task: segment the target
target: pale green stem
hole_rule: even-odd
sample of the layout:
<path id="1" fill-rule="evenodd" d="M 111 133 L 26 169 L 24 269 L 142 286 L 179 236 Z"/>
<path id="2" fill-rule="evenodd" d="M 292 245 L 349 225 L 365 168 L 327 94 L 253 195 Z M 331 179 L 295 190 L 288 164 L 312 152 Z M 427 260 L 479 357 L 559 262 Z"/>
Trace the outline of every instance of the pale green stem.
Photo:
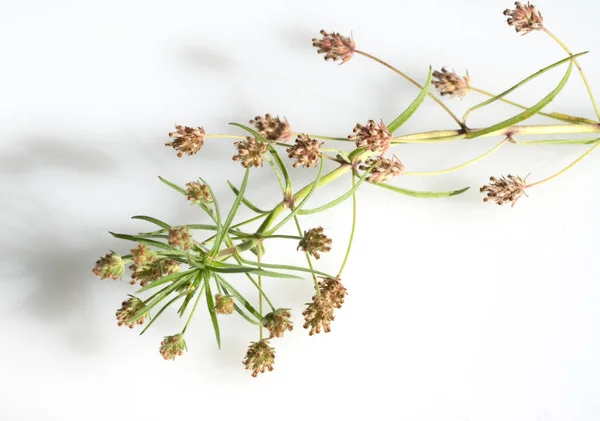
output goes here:
<path id="1" fill-rule="evenodd" d="M 540 185 L 553 179 L 558 177 L 576 165 L 580 161 L 596 149 L 600 144 L 600 143 L 596 143 L 596 144 L 574 161 L 566 167 L 560 171 L 553 175 L 542 180 L 530 184 L 524 187 L 529 188 L 535 186 Z"/>
<path id="2" fill-rule="evenodd" d="M 357 206 L 356 193 L 353 193 L 352 198 L 352 225 L 348 244 L 345 256 L 337 276 L 337 278 L 341 278 L 341 275 L 348 261 L 352 246 L 355 233 L 356 224 Z M 354 188 L 355 182 L 355 178 L 353 174 L 352 179 L 352 185 Z"/>
<path id="3" fill-rule="evenodd" d="M 507 138 L 493 148 L 481 155 L 471 160 L 457 166 L 443 170 L 427 172 L 404 172 L 403 175 L 408 176 L 431 176 L 444 174 L 459 170 L 467 166 L 477 162 L 489 156 L 495 152 L 503 146 L 507 142 Z"/>
<path id="4" fill-rule="evenodd" d="M 593 107 L 598 119 L 600 120 L 600 111 L 597 104 L 590 86 L 586 76 L 583 70 L 579 64 L 577 59 L 573 57 L 572 59 L 580 74 L 592 103 Z M 559 38 L 546 28 L 544 26 L 543 30 L 564 49 L 567 54 L 573 56 L 572 52 L 569 49 Z"/>
<path id="5" fill-rule="evenodd" d="M 262 320 L 263 314 L 263 294 L 259 293 L 259 313 L 261 317 L 261 321 Z M 260 269 L 261 257 L 262 253 L 261 251 L 261 247 L 257 247 L 257 261 L 259 264 L 258 268 Z M 262 275 L 259 273 L 257 277 L 258 279 L 258 284 L 261 291 L 262 291 Z M 264 339 L 263 338 L 263 327 L 262 323 L 260 323 L 259 328 L 260 336 L 260 340 Z"/>
<path id="6" fill-rule="evenodd" d="M 203 281 L 203 284 L 199 292 L 193 307 L 186 323 L 181 333 L 184 335 L 192 319 L 196 309 L 201 297 L 203 296 L 203 293 L 205 288 L 205 284 Z"/>
<path id="7" fill-rule="evenodd" d="M 368 53 L 359 50 L 355 50 L 355 53 L 362 55 L 375 61 L 383 65 L 389 69 L 393 71 L 408 81 L 418 88 L 423 90 L 423 86 L 417 82 L 412 78 L 403 72 L 384 61 Z M 441 106 L 455 121 L 463 129 L 465 126 L 451 110 L 440 100 L 432 93 L 428 92 L 428 96 Z"/>
<path id="8" fill-rule="evenodd" d="M 208 134 L 203 138 L 221 138 L 240 139 L 246 139 L 246 136 L 233 135 L 225 134 Z"/>
<path id="9" fill-rule="evenodd" d="M 300 225 L 297 215 L 294 215 L 294 219 L 297 229 L 298 232 L 301 237 L 303 236 L 303 232 Z M 318 282 L 316 276 L 314 273 L 311 273 L 317 295 L 320 295 L 320 291 L 318 287 Z M 308 252 L 308 251 L 303 252 L 305 253 L 306 259 L 310 269 L 314 272 L 312 261 Z"/>
<path id="10" fill-rule="evenodd" d="M 553 112 L 553 113 L 538 112 L 537 114 L 550 118 L 562 121 L 571 122 L 578 122 L 588 124 L 595 124 L 594 120 L 589 120 L 584 118 L 573 116 L 566 114 Z M 498 100 L 505 103 L 519 108 L 525 110 L 530 108 L 504 98 L 499 98 Z M 494 94 L 478 88 L 470 86 L 470 90 L 481 94 L 490 97 L 497 97 Z"/>

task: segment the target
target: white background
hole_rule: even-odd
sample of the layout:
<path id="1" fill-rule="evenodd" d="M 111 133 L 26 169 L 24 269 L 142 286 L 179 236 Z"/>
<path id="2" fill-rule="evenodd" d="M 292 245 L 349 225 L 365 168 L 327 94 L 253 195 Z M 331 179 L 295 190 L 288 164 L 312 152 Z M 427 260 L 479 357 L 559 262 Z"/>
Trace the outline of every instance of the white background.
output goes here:
<path id="1" fill-rule="evenodd" d="M 310 337 L 302 327 L 301 311 L 311 296 L 311 281 L 269 280 L 266 288 L 278 306 L 293 308 L 295 330 L 276 342 L 276 370 L 254 380 L 241 364 L 248 344 L 258 336 L 255 329 L 234 317 L 222 318 L 223 348 L 218 352 L 206 310 L 199 311 L 188 332 L 189 353 L 173 362 L 164 361 L 157 351 L 162 336 L 176 333 L 183 325 L 170 311 L 143 336 L 115 325 L 114 312 L 132 288 L 126 281 L 100 281 L 90 273 L 96 259 L 111 249 L 124 253 L 133 245 L 110 238 L 107 230 L 135 233 L 152 227 L 129 216 L 148 213 L 174 224 L 207 222 L 200 212 L 156 179 L 159 174 L 181 185 L 202 175 L 214 186 L 225 207 L 233 200 L 224 180 L 240 182 L 243 170 L 230 159 L 234 150 L 229 139 L 210 140 L 199 155 L 179 159 L 163 145 L 174 124 L 204 126 L 209 133 L 242 133 L 226 124 L 269 112 L 287 116 L 295 130 L 345 137 L 356 123 L 379 118 L 390 121 L 413 100 L 418 90 L 384 68 L 360 56 L 341 66 L 323 61 L 310 44 L 321 28 L 353 35 L 359 48 L 382 57 L 424 82 L 428 66 L 469 70 L 474 85 L 497 93 L 566 54 L 542 32 L 519 37 L 501 15 L 511 1 L 208 1 L 54 1 L 2 2 L 0 14 L 0 218 L 2 222 L 0 304 L 0 420 L 219 419 L 341 419 L 353 416 L 383 419 L 470 421 L 598 420 L 600 416 L 600 290 L 597 264 L 599 156 L 594 154 L 560 178 L 530 191 L 514 208 L 482 203 L 478 189 L 491 175 L 516 174 L 538 181 L 565 166 L 586 150 L 584 146 L 504 147 L 488 160 L 441 177 L 404 177 L 394 183 L 418 190 L 443 190 L 472 186 L 465 195 L 441 200 L 412 199 L 366 185 L 359 193 L 359 224 L 352 258 L 342 278 L 350 293 L 329 334 Z M 548 0 L 538 4 L 548 26 L 575 51 L 593 50 L 581 60 L 595 91 L 600 94 L 597 24 L 600 3 L 584 0 L 565 2 Z M 403 146 L 394 150 L 410 171 L 438 170 L 456 165 L 485 152 L 501 139 L 489 138 L 438 145 Z M 304 220 L 305 227 L 321 225 L 334 240 L 333 251 L 318 262 L 322 271 L 337 272 L 351 225 L 349 201 L 333 211 Z M 594 114 L 576 72 L 550 109 L 594 118 Z M 455 128 L 452 121 L 429 99 L 400 133 Z M 264 208 L 280 200 L 269 167 L 254 171 L 248 196 Z M 563 75 L 563 66 L 510 97 L 531 105 L 552 89 Z M 472 126 L 491 124 L 517 113 L 517 109 L 497 105 L 473 115 Z M 278 243 L 267 255 L 270 261 L 302 263 L 293 243 Z M 316 194 L 313 205 L 343 193 L 351 181 L 344 179 Z M 474 93 L 463 100 L 446 100 L 459 113 L 484 98 Z M 314 171 L 294 170 L 296 189 L 315 175 Z M 555 124 L 550 120 L 535 117 L 531 122 Z"/>

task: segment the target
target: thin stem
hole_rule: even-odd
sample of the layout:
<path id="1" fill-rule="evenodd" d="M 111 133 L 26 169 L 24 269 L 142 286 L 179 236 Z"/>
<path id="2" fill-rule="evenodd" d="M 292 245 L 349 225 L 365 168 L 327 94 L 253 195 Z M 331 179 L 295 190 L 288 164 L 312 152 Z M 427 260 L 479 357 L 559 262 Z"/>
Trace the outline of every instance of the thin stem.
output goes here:
<path id="1" fill-rule="evenodd" d="M 313 138 L 317 138 L 327 140 L 339 141 L 352 142 L 346 137 L 336 137 L 326 136 L 315 134 L 308 134 L 304 133 L 309 137 Z M 299 132 L 295 132 L 294 135 L 298 135 L 302 133 Z"/>
<path id="2" fill-rule="evenodd" d="M 552 113 L 538 112 L 537 114 L 550 118 L 562 121 L 569 122 L 578 122 L 588 124 L 594 124 L 595 121 L 583 118 L 561 113 Z M 525 110 L 530 108 L 504 98 L 499 98 L 498 100 L 505 103 L 519 108 Z M 490 97 L 496 97 L 497 95 L 475 87 L 470 86 L 470 90 L 481 94 Z"/>
<path id="3" fill-rule="evenodd" d="M 263 314 L 263 296 L 264 295 L 259 292 L 259 313 L 261 317 L 261 321 L 262 320 Z M 262 252 L 261 251 L 261 246 L 257 247 L 257 261 L 260 265 L 261 261 Z M 262 276 L 259 272 L 258 277 L 258 284 L 260 288 L 261 292 L 262 290 Z M 263 338 L 263 327 L 262 323 L 260 323 L 259 328 L 260 336 L 260 340 L 264 339 Z M 260 266 L 258 266 L 259 270 Z"/>
<path id="4" fill-rule="evenodd" d="M 352 224 L 350 236 L 345 256 L 337 276 L 337 278 L 340 278 L 343 271 L 347 263 L 351 250 L 353 242 L 355 232 L 356 224 L 357 206 L 356 193 L 353 193 L 352 198 L 353 202 L 352 215 Z M 354 188 L 355 182 L 355 177 L 353 174 L 352 179 L 352 185 Z"/>
<path id="5" fill-rule="evenodd" d="M 246 139 L 246 136 L 233 135 L 227 134 L 208 134 L 204 136 L 206 137 L 204 138 L 221 138 L 240 139 Z"/>
<path id="6" fill-rule="evenodd" d="M 300 225 L 299 220 L 297 215 L 294 215 L 294 219 L 297 229 L 298 233 L 301 237 L 302 239 L 303 233 L 303 232 Z M 312 272 L 311 275 L 312 275 L 315 288 L 317 295 L 320 295 L 320 290 L 318 286 L 318 282 L 315 274 Z M 309 251 L 305 251 L 305 255 L 310 269 L 314 272 L 312 261 L 308 252 Z"/>
<path id="7" fill-rule="evenodd" d="M 586 144 L 593 144 L 600 141 L 600 137 L 595 139 L 554 139 L 538 140 L 521 142 L 521 141 L 515 143 L 523 146 L 550 145 L 563 145 Z"/>
<path id="8" fill-rule="evenodd" d="M 580 74 L 592 103 L 595 112 L 599 121 L 600 121 L 600 109 L 599 109 L 588 81 L 583 70 L 579 64 L 577 59 L 573 57 L 572 59 Z M 573 56 L 572 52 L 569 49 L 559 38 L 546 28 L 544 26 L 543 30 L 564 49 L 567 54 Z"/>
<path id="9" fill-rule="evenodd" d="M 402 175 L 409 176 L 431 176 L 444 174 L 459 170 L 467 166 L 477 162 L 489 156 L 495 152 L 499 149 L 506 143 L 507 143 L 507 139 L 505 139 L 488 151 L 481 155 L 471 160 L 457 166 L 450 168 L 442 170 L 429 172 L 406 172 Z"/>
<path id="10" fill-rule="evenodd" d="M 580 161 L 596 149 L 600 144 L 600 143 L 597 143 L 589 149 L 578 158 L 566 167 L 560 171 L 553 175 L 544 179 L 528 185 L 524 188 L 529 188 L 538 185 L 540 185 L 553 179 L 561 175 L 570 169 L 574 166 Z"/>
<path id="11" fill-rule="evenodd" d="M 193 307 L 186 323 L 181 333 L 184 335 L 192 319 L 199 301 L 203 294 L 205 288 L 205 284 L 204 282 L 199 292 Z M 209 280 L 205 281 L 208 282 L 208 281 Z"/>
<path id="12" fill-rule="evenodd" d="M 423 86 L 417 82 L 412 78 L 403 72 L 384 61 L 368 53 L 359 50 L 355 50 L 355 53 L 360 54 L 377 62 L 383 65 L 396 73 L 420 89 L 423 89 Z M 465 125 L 458 118 L 446 105 L 433 94 L 430 92 L 428 92 L 429 97 L 433 99 L 437 103 L 451 116 L 460 127 L 464 129 Z"/>
<path id="13" fill-rule="evenodd" d="M 266 157 L 274 172 L 277 178 L 282 191 L 283 192 L 285 193 L 285 187 L 284 182 L 275 163 L 274 163 L 272 159 L 268 154 Z"/>

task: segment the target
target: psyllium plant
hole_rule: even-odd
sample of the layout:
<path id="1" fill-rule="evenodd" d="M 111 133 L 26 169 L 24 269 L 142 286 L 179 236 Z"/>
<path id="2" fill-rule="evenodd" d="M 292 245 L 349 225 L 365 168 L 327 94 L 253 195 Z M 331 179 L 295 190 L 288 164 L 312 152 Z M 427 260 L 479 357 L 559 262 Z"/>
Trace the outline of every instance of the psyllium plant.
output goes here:
<path id="1" fill-rule="evenodd" d="M 100 279 L 120 279 L 129 268 L 130 283 L 141 287 L 126 299 L 116 313 L 117 325 L 135 328 L 142 324 L 144 333 L 162 313 L 173 308 L 182 319 L 182 328 L 157 344 L 161 355 L 168 360 L 179 358 L 187 349 L 185 339 L 191 320 L 202 308 L 212 322 L 217 343 L 220 347 L 219 318 L 241 316 L 257 333 L 257 339 L 249 345 L 245 357 L 240 359 L 253 376 L 274 369 L 276 343 L 294 330 L 293 311 L 282 303 L 273 303 L 263 285 L 263 278 L 306 278 L 314 284 L 314 293 L 302 311 L 303 327 L 309 335 L 329 332 L 347 294 L 346 279 L 342 275 L 349 257 L 356 225 L 356 195 L 364 182 L 398 194 L 421 198 L 441 198 L 462 194 L 469 187 L 443 192 L 424 192 L 409 190 L 390 183 L 403 177 L 442 175 L 465 167 L 488 157 L 508 143 L 523 146 L 554 144 L 590 144 L 590 148 L 571 164 L 545 179 L 529 181 L 529 177 L 510 174 L 490 177 L 488 184 L 480 188 L 484 202 L 513 205 L 534 188 L 564 173 L 600 145 L 600 137 L 592 135 L 589 139 L 551 139 L 552 134 L 595 134 L 600 132 L 600 112 L 578 60 L 585 52 L 574 54 L 547 28 L 540 12 L 533 5 L 516 2 L 514 8 L 504 11 L 508 24 L 520 34 L 544 33 L 565 50 L 565 58 L 538 71 L 498 95 L 474 87 L 468 74 L 462 76 L 445 68 L 428 72 L 424 85 L 380 59 L 358 48 L 354 38 L 323 30 L 311 43 L 325 59 L 348 65 L 352 59 L 366 58 L 383 65 L 417 87 L 419 91 L 412 103 L 390 123 L 374 118 L 349 128 L 347 137 L 331 137 L 293 131 L 293 123 L 282 117 L 267 114 L 250 120 L 249 125 L 231 123 L 240 134 L 218 134 L 199 127 L 176 126 L 165 146 L 172 147 L 181 159 L 200 153 L 204 143 L 216 138 L 229 140 L 233 158 L 245 169 L 242 182 L 228 184 L 236 198 L 229 209 L 223 209 L 210 184 L 200 177 L 180 187 L 164 178 L 159 179 L 201 210 L 204 216 L 198 224 L 174 225 L 149 216 L 133 216 L 153 224 L 157 229 L 135 235 L 111 233 L 114 237 L 134 243 L 128 255 L 111 252 L 97 261 L 93 271 Z M 436 143 L 490 136 L 501 137 L 500 142 L 487 152 L 452 168 L 428 172 L 409 172 L 410 165 L 392 152 L 395 146 L 408 143 Z M 302 217 L 332 210 L 346 200 L 352 201 L 353 223 L 344 258 L 337 273 L 327 273 L 318 269 L 315 261 L 336 245 L 322 227 L 302 227 Z M 598 121 L 556 112 L 542 112 L 561 91 L 571 76 L 574 67 L 578 71 L 586 87 Z M 414 113 L 427 97 L 436 102 L 457 123 L 455 128 L 411 134 L 394 135 Z M 262 210 L 250 201 L 250 171 L 264 171 L 265 163 L 279 181 L 282 197 L 272 209 Z M 530 107 L 510 101 L 506 96 L 540 75 L 559 67 L 565 71 L 562 79 L 546 96 Z M 499 100 L 521 110 L 512 117 L 487 127 L 473 127 L 468 124 L 469 114 Z M 269 242 L 277 238 L 293 242 L 298 253 L 305 254 L 306 266 L 298 266 L 268 261 Z M 310 200 L 315 190 L 341 177 L 350 178 L 352 188 L 319 207 L 312 207 Z M 472 107 L 460 119 L 434 92 L 436 88 L 440 96 L 461 97 L 474 92 L 489 98 Z M 232 274 L 241 274 L 257 292 L 251 296 L 242 295 L 232 283 Z M 317 174 L 313 181 L 298 189 L 293 181 L 294 175 L 303 170 Z M 535 114 L 561 122 L 553 125 L 520 125 Z M 242 205 L 257 215 L 241 221 L 237 216 Z M 528 135 L 549 135 L 547 140 L 526 140 Z M 198 230 L 209 234 L 201 242 L 193 237 Z M 260 223 L 257 229 L 247 229 L 253 223 Z"/>

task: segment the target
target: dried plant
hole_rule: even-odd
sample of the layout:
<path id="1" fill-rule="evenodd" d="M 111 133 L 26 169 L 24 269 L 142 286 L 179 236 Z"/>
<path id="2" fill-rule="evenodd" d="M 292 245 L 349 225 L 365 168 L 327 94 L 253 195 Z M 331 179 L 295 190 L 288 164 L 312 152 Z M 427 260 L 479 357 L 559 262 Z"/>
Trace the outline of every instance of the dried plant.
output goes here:
<path id="1" fill-rule="evenodd" d="M 556 173 L 530 184 L 518 176 L 491 177 L 489 183 L 480 188 L 484 202 L 514 205 L 526 192 L 563 174 L 600 145 L 600 112 L 577 58 L 585 53 L 573 54 L 544 24 L 541 13 L 533 5 L 516 2 L 515 9 L 505 11 L 509 25 L 521 34 L 536 32 L 547 35 L 564 49 L 566 57 L 545 67 L 497 96 L 472 85 L 469 75 L 462 77 L 444 68 L 435 72 L 431 69 L 423 84 L 375 56 L 358 49 L 352 37 L 321 31 L 321 37 L 313 39 L 313 44 L 326 59 L 346 63 L 353 57 L 361 57 L 382 64 L 418 88 L 419 92 L 408 108 L 387 124 L 376 116 L 365 124 L 357 123 L 348 133 L 338 137 L 293 132 L 287 119 L 268 114 L 250 120 L 251 127 L 232 122 L 243 134 L 206 133 L 203 127 L 177 126 L 166 145 L 172 147 L 179 157 L 198 153 L 206 141 L 217 138 L 234 140 L 228 146 L 237 151 L 232 160 L 240 161 L 245 170 L 240 186 L 229 183 L 236 199 L 226 212 L 209 184 L 203 179 L 184 182 L 185 188 L 161 177 L 161 181 L 201 210 L 205 218 L 198 224 L 171 224 L 149 216 L 134 216 L 157 226 L 154 230 L 133 235 L 112 233 L 114 237 L 136 243 L 129 254 L 109 253 L 96 262 L 92 272 L 102 279 L 118 279 L 123 277 L 127 265 L 131 271 L 131 283 L 141 285 L 135 296 L 131 295 L 116 313 L 118 325 L 133 328 L 153 317 L 144 327 L 142 334 L 171 306 L 178 302 L 177 315 L 188 318 L 180 332 L 164 338 L 160 346 L 160 354 L 170 361 L 186 351 L 185 334 L 201 302 L 206 302 L 206 311 L 213 325 L 217 344 L 221 343 L 219 318 L 235 313 L 257 328 L 258 340 L 250 344 L 243 363 L 253 376 L 273 369 L 275 353 L 271 343 L 293 329 L 293 320 L 301 310 L 274 306 L 268 294 L 273 284 L 263 285 L 263 278 L 312 278 L 315 293 L 302 312 L 303 326 L 310 335 L 331 331 L 337 310 L 341 308 L 347 293 L 341 277 L 349 257 L 357 221 L 357 190 L 366 183 L 406 196 L 429 198 L 451 197 L 465 192 L 468 188 L 437 192 L 414 191 L 386 182 L 410 176 L 435 176 L 455 171 L 483 160 L 504 146 L 519 147 L 550 144 L 588 144 L 590 148 L 573 162 Z M 401 144 L 446 142 L 492 136 L 503 139 L 492 149 L 468 161 L 446 169 L 426 172 L 408 172 L 396 155 L 384 156 L 389 149 Z M 330 210 L 351 198 L 352 224 L 344 258 L 334 275 L 316 268 L 314 260 L 330 250 L 332 242 L 321 227 L 303 231 L 300 217 Z M 580 73 L 597 117 L 593 120 L 561 113 L 543 111 L 565 86 L 574 68 Z M 413 114 L 427 97 L 435 101 L 458 125 L 454 129 L 399 135 L 394 134 Z M 507 95 L 536 77 L 561 66 L 567 69 L 557 86 L 531 108 L 506 99 Z M 265 211 L 249 200 L 250 171 L 271 171 L 281 183 L 280 200 Z M 487 127 L 468 126 L 468 118 L 471 113 L 498 100 L 521 109 L 515 116 Z M 273 239 L 291 240 L 290 251 L 302 250 L 307 264 L 299 266 L 264 260 Z M 317 207 L 309 207 L 309 200 L 317 189 L 341 177 L 349 177 L 353 186 L 343 194 Z M 442 96 L 456 97 L 477 94 L 490 97 L 468 110 L 460 120 L 433 91 L 432 84 Z M 233 284 L 230 274 L 241 274 L 256 290 L 254 297 L 243 295 Z M 528 135 L 591 134 L 589 139 L 522 140 Z M 560 121 L 560 125 L 519 125 L 534 114 Z M 300 189 L 292 188 L 291 178 L 303 170 L 315 178 Z M 254 217 L 240 220 L 238 213 L 242 205 L 255 213 Z M 193 234 L 199 231 L 209 232 L 207 238 L 195 239 Z M 257 221 L 261 224 L 255 229 L 248 228 L 249 224 Z M 294 136 L 296 140 L 294 145 L 285 142 Z M 295 232 L 281 232 L 291 225 Z M 265 160 L 271 169 L 261 169 Z M 357 282 L 348 276 L 347 285 Z M 330 268 L 331 260 L 322 267 Z"/>

